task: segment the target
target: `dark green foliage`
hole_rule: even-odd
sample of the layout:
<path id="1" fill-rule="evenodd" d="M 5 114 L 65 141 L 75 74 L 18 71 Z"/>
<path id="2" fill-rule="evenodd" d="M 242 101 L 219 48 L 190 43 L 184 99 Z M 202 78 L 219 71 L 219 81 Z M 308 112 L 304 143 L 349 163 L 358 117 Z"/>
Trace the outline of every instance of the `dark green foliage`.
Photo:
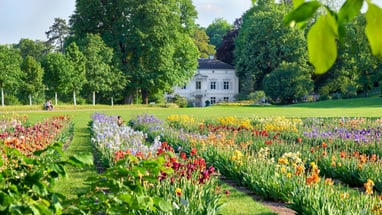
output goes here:
<path id="1" fill-rule="evenodd" d="M 293 62 L 304 67 L 306 66 L 307 60 L 306 42 L 302 30 L 290 28 L 282 23 L 283 18 L 287 12 L 286 8 L 282 5 L 275 4 L 271 1 L 258 1 L 254 7 L 247 11 L 243 18 L 243 20 L 239 34 L 235 41 L 236 48 L 235 51 L 235 64 L 240 82 L 240 91 L 248 95 L 250 93 L 254 91 L 263 89 L 263 81 L 264 77 L 275 69 L 283 62 Z"/>
<path id="2" fill-rule="evenodd" d="M 310 76 L 311 76 L 307 69 L 300 66 L 295 63 L 282 63 L 279 67 L 269 74 L 264 78 L 264 90 L 267 96 L 269 96 L 274 102 L 278 102 L 284 104 L 289 104 L 299 100 L 305 95 L 309 94 L 313 89 L 313 83 Z"/>

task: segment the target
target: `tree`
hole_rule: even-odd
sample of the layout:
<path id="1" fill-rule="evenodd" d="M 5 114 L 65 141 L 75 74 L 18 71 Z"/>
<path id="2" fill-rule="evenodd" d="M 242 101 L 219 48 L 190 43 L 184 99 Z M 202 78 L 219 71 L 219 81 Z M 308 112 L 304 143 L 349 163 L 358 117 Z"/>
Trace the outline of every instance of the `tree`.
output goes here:
<path id="1" fill-rule="evenodd" d="M 62 86 L 62 83 L 65 82 L 60 80 L 65 76 L 66 73 L 72 73 L 73 69 L 73 67 L 61 52 L 55 52 L 51 53 L 48 53 L 45 58 L 42 64 L 44 69 L 44 82 L 46 86 L 47 90 L 48 93 L 53 91 L 55 100 L 55 105 L 57 105 L 57 101 L 58 99 L 57 94 L 60 89 L 60 82 Z"/>
<path id="2" fill-rule="evenodd" d="M 222 18 L 217 18 L 207 27 L 206 32 L 210 39 L 210 43 L 216 47 L 217 50 L 221 45 L 223 40 L 224 35 L 229 31 L 232 30 L 233 26 L 227 22 L 227 21 Z"/>
<path id="3" fill-rule="evenodd" d="M 70 29 L 68 25 L 67 24 L 65 19 L 57 18 L 55 18 L 54 21 L 53 25 L 50 27 L 49 26 L 49 31 L 45 32 L 46 35 L 48 40 L 47 43 L 52 46 L 56 48 L 54 49 L 59 52 L 64 53 L 64 46 L 65 38 L 70 35 L 69 34 Z"/>
<path id="4" fill-rule="evenodd" d="M 32 99 L 33 97 L 37 98 L 37 102 L 43 101 L 44 93 L 45 89 L 43 83 L 43 79 L 44 71 L 39 62 L 38 62 L 31 56 L 27 56 L 24 60 L 21 66 L 22 74 L 21 78 L 22 86 L 20 90 L 20 93 L 23 99 L 27 97 L 29 101 L 29 105 L 32 105 Z"/>
<path id="5" fill-rule="evenodd" d="M 133 95 L 140 89 L 145 102 L 148 102 L 149 95 L 159 90 L 166 90 L 175 85 L 181 85 L 191 78 L 197 66 L 198 51 L 191 38 L 195 26 L 194 21 L 197 15 L 191 0 L 179 0 L 157 1 L 143 0 L 145 1 L 115 1 L 111 3 L 104 1 L 84 1 L 76 1 L 76 9 L 74 15 L 71 17 L 70 22 L 75 38 L 79 38 L 83 37 L 88 33 L 92 33 L 99 34 L 108 46 L 113 48 L 117 62 L 121 64 L 120 68 L 130 81 L 125 90 L 127 96 L 125 100 L 131 103 Z"/>
<path id="6" fill-rule="evenodd" d="M 20 86 L 20 82 L 21 72 L 20 65 L 22 61 L 22 58 L 16 49 L 7 46 L 1 45 L 0 46 L 0 78 L 1 100 L 1 105 L 4 106 L 4 90 L 7 89 L 11 92 L 14 92 L 18 90 L 18 86 Z"/>
<path id="7" fill-rule="evenodd" d="M 112 70 L 112 66 L 111 66 L 113 55 L 113 50 L 105 45 L 102 39 L 99 35 L 89 34 L 80 42 L 79 46 L 81 51 L 87 59 L 86 64 L 86 74 L 87 82 L 84 88 L 86 92 L 91 92 L 92 96 L 92 102 L 95 106 L 96 92 L 102 94 L 107 92 L 111 92 L 113 87 L 120 85 L 124 87 L 126 83 L 125 78 L 121 78 L 120 71 L 116 70 Z M 115 80 L 117 76 L 120 80 Z"/>
<path id="8" fill-rule="evenodd" d="M 263 89 L 263 78 L 279 66 L 283 61 L 290 62 L 295 62 L 302 67 L 306 67 L 307 61 L 306 43 L 303 32 L 298 29 L 293 29 L 283 25 L 282 18 L 287 12 L 284 5 L 276 4 L 268 0 L 258 1 L 258 3 L 244 14 L 239 34 L 235 41 L 235 63 L 236 69 L 240 82 L 240 90 L 244 95 L 248 95 L 252 92 Z"/>
<path id="9" fill-rule="evenodd" d="M 214 46 L 209 44 L 209 38 L 208 36 L 202 28 L 196 28 L 193 36 L 193 40 L 198 49 L 200 54 L 199 57 L 202 58 L 206 58 L 212 55 L 212 56 L 215 55 L 215 48 Z"/>
<path id="10" fill-rule="evenodd" d="M 282 62 L 280 66 L 271 73 L 266 75 L 264 79 L 264 91 L 266 95 L 270 97 L 274 101 L 278 101 L 283 104 L 289 104 L 302 98 L 301 97 L 310 93 L 313 89 L 313 82 L 311 79 L 311 73 L 307 69 L 302 67 L 295 63 L 290 63 Z"/>
<path id="11" fill-rule="evenodd" d="M 31 56 L 32 57 L 39 62 L 41 62 L 43 58 L 43 57 L 48 51 L 46 45 L 41 41 L 33 41 L 29 39 L 21 39 L 17 45 L 15 45 L 15 48 L 19 49 L 22 57 L 24 60 L 27 56 Z"/>
<path id="12" fill-rule="evenodd" d="M 86 60 L 85 56 L 81 52 L 75 42 L 73 42 L 67 48 L 65 53 L 65 57 L 68 61 L 70 65 L 60 78 L 59 89 L 65 93 L 72 92 L 73 94 L 73 102 L 76 107 L 77 102 L 76 100 L 76 96 L 82 89 L 82 88 L 86 82 Z"/>
<path id="13" fill-rule="evenodd" d="M 231 65 L 234 65 L 234 58 L 235 42 L 234 42 L 239 33 L 240 27 L 241 29 L 242 18 L 240 18 L 235 20 L 233 29 L 228 31 L 224 36 L 222 42 L 222 43 L 218 48 L 216 52 L 216 57 L 217 59 L 222 61 Z"/>

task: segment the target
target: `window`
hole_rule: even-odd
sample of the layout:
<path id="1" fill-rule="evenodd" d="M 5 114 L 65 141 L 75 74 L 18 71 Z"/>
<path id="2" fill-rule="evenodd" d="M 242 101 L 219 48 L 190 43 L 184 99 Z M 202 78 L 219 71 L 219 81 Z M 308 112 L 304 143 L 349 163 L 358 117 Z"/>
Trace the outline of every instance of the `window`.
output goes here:
<path id="1" fill-rule="evenodd" d="M 216 89 L 216 81 L 211 81 L 210 84 L 210 89 Z"/>
<path id="2" fill-rule="evenodd" d="M 225 97 L 222 99 L 226 102 L 230 101 L 229 100 L 229 97 Z"/>
<path id="3" fill-rule="evenodd" d="M 201 89 L 201 82 L 200 81 L 196 81 L 196 89 L 199 90 Z"/>
<path id="4" fill-rule="evenodd" d="M 225 90 L 229 90 L 230 86 L 229 82 L 230 83 L 229 81 L 224 81 L 223 84 L 223 89 Z"/>
<path id="5" fill-rule="evenodd" d="M 212 97 L 210 98 L 211 104 L 217 103 L 216 102 L 216 97 Z"/>

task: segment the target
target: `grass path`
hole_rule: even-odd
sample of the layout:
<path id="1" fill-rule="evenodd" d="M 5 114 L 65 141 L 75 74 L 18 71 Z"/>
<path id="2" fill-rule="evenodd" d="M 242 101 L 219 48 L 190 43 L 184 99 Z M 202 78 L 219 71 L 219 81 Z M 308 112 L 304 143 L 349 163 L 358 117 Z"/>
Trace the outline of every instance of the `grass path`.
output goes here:
<path id="1" fill-rule="evenodd" d="M 57 182 L 56 187 L 56 191 L 60 192 L 66 196 L 70 199 L 76 198 L 78 194 L 86 192 L 87 187 L 83 183 L 86 178 L 96 174 L 96 170 L 94 166 L 93 167 L 89 167 L 82 169 L 73 168 L 69 167 L 67 169 L 67 177 L 62 179 Z M 72 141 L 68 147 L 65 151 L 65 156 L 69 156 L 75 154 L 86 153 L 93 150 L 90 142 L 90 133 L 87 124 L 89 122 L 83 121 L 78 121 L 74 119 L 75 121 L 74 133 L 74 137 Z"/>

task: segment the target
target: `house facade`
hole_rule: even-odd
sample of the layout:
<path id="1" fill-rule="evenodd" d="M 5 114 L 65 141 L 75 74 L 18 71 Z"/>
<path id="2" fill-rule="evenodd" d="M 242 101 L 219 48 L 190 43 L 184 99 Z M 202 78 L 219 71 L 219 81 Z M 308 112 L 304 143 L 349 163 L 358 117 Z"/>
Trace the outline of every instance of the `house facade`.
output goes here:
<path id="1" fill-rule="evenodd" d="M 235 101 L 235 97 L 239 92 L 239 81 L 236 75 L 234 67 L 221 61 L 215 59 L 209 58 L 202 58 L 198 60 L 198 68 L 194 76 L 187 85 L 180 87 L 175 87 L 173 93 L 165 95 L 168 101 L 169 100 L 176 95 L 178 95 L 187 99 L 189 103 L 196 107 L 202 107 L 212 105 L 216 103 L 223 102 L 230 102 Z"/>

